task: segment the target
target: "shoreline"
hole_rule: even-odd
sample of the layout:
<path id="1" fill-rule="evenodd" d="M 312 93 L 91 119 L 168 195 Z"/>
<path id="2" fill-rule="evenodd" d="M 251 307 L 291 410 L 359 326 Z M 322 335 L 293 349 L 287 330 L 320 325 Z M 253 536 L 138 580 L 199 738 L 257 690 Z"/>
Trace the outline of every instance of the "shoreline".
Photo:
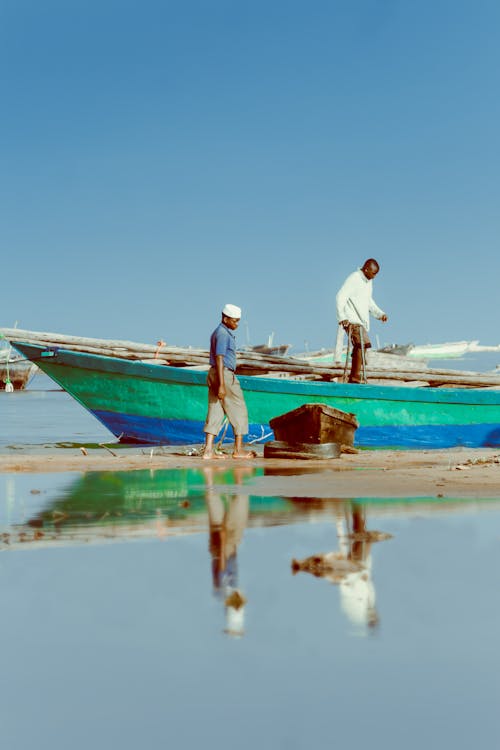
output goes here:
<path id="1" fill-rule="evenodd" d="M 182 446 L 175 449 L 163 449 L 161 454 L 136 448 L 119 449 L 112 453 L 105 449 L 88 449 L 85 453 L 77 449 L 64 449 L 64 455 L 55 450 L 40 453 L 0 454 L 0 474 L 123 471 L 181 469 L 212 470 L 216 484 L 218 474 L 237 467 L 263 469 L 264 473 L 254 477 L 252 482 L 244 486 L 247 494 L 256 494 L 256 484 L 261 494 L 326 498 L 371 497 L 415 497 L 500 498 L 500 450 L 493 448 L 460 448 L 429 450 L 377 450 L 361 451 L 356 454 L 342 454 L 339 459 L 317 460 L 268 459 L 259 456 L 255 459 L 234 459 L 229 456 L 223 460 L 205 461 L 200 456 L 181 454 Z"/>

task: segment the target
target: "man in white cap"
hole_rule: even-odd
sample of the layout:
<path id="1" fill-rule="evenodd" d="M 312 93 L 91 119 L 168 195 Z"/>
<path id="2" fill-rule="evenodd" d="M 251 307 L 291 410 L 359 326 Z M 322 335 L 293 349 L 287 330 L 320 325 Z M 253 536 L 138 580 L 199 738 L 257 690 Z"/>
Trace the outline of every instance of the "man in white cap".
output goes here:
<path id="1" fill-rule="evenodd" d="M 255 458 L 255 452 L 248 452 L 243 449 L 243 436 L 248 433 L 248 413 L 241 387 L 235 374 L 236 366 L 236 340 L 233 331 L 237 330 L 241 317 L 241 309 L 234 304 L 226 304 L 223 309 L 221 322 L 211 335 L 210 344 L 210 368 L 207 379 L 208 389 L 208 412 L 204 428 L 205 440 L 204 459 L 211 459 L 215 457 L 213 446 L 214 439 L 219 432 L 226 414 L 233 429 L 235 440 L 233 458 Z"/>

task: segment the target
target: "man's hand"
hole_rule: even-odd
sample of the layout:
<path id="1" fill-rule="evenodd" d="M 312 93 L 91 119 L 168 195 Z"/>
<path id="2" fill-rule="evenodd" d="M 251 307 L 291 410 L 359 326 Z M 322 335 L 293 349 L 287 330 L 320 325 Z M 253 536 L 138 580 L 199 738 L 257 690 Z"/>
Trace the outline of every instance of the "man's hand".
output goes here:
<path id="1" fill-rule="evenodd" d="M 343 330 L 347 331 L 349 327 L 349 322 L 346 318 L 345 320 L 340 321 L 339 325 L 340 325 L 345 329 Z"/>
<path id="2" fill-rule="evenodd" d="M 221 401 L 225 399 L 226 394 L 225 385 L 223 384 L 219 386 L 218 393 L 218 399 L 221 400 Z"/>
<path id="3" fill-rule="evenodd" d="M 388 316 L 384 314 L 380 319 L 383 323 L 384 323 L 388 321 Z"/>

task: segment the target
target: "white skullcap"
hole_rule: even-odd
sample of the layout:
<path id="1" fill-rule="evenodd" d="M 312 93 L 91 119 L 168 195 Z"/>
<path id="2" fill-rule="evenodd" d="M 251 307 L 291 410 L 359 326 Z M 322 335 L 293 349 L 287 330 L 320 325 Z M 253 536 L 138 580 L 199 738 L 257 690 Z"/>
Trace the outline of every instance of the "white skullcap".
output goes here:
<path id="1" fill-rule="evenodd" d="M 236 319 L 241 319 L 241 308 L 235 305 L 231 304 L 226 304 L 223 309 L 222 312 L 223 315 Z"/>
<path id="2" fill-rule="evenodd" d="M 237 608 L 229 605 L 226 609 L 226 626 L 224 630 L 225 633 L 234 637 L 240 637 L 244 635 L 244 606 Z"/>

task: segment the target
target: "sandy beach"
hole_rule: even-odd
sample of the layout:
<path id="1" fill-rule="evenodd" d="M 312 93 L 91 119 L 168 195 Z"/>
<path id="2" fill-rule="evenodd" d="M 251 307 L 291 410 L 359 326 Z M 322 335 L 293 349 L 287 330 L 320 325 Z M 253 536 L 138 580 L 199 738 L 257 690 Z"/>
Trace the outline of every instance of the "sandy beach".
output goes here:
<path id="1" fill-rule="evenodd" d="M 206 468 L 208 463 L 215 469 L 242 466 L 264 467 L 264 476 L 259 477 L 259 491 L 264 495 L 267 488 L 271 494 L 293 494 L 311 497 L 413 497 L 418 496 L 487 498 L 500 496 L 500 452 L 496 449 L 478 449 L 460 448 L 441 450 L 426 450 L 404 451 L 378 450 L 362 451 L 356 454 L 344 454 L 338 459 L 316 460 L 263 459 L 262 455 L 253 460 L 247 459 L 234 460 L 229 456 L 225 459 L 208 462 L 195 455 L 182 455 L 182 449 L 154 449 L 134 448 L 113 452 L 103 449 L 88 450 L 85 454 L 79 450 L 49 451 L 39 454 L 13 454 L 0 455 L 0 472 L 7 473 L 81 472 L 100 471 L 127 471 L 145 469 Z"/>

